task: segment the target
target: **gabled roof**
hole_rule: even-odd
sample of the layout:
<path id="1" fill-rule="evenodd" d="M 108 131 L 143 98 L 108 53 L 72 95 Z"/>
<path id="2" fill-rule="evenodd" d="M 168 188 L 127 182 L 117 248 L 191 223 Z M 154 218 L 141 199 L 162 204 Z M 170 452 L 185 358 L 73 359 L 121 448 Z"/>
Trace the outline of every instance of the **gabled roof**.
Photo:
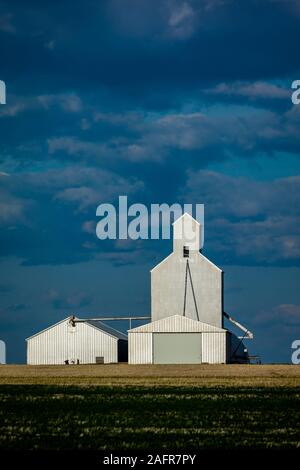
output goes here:
<path id="1" fill-rule="evenodd" d="M 151 269 L 150 268 L 150 273 L 157 268 L 162 264 L 174 254 L 174 252 L 171 252 L 169 255 L 162 260 L 155 266 Z"/>
<path id="2" fill-rule="evenodd" d="M 92 326 L 113 336 L 119 339 L 126 340 L 128 339 L 127 335 L 107 325 L 100 321 L 93 320 L 89 320 L 85 322 L 85 323 Z"/>
<path id="3" fill-rule="evenodd" d="M 223 272 L 223 270 L 216 265 L 201 253 L 199 252 L 197 252 L 197 255 L 202 258 L 218 271 Z M 155 266 L 150 270 L 150 274 L 153 271 L 165 262 L 173 255 L 174 255 L 174 251 L 172 251 L 168 256 L 161 261 Z"/>
<path id="4" fill-rule="evenodd" d="M 124 340 L 128 340 L 127 335 L 99 321 L 86 320 L 88 321 L 83 322 L 88 325 L 102 331 L 116 338 Z M 26 337 L 26 341 L 45 332 L 46 331 L 74 317 L 70 316 L 40 331 L 27 338 Z M 81 320 L 77 317 L 75 317 L 75 320 Z"/>
<path id="5" fill-rule="evenodd" d="M 201 257 L 211 265 L 219 271 L 222 272 L 224 271 L 220 268 L 206 257 L 201 253 L 199 252 L 200 257 Z"/>
<path id="6" fill-rule="evenodd" d="M 183 214 L 175 220 L 172 224 L 173 225 L 180 221 L 183 218 L 189 218 L 193 220 L 193 221 L 197 223 L 196 224 L 200 225 L 200 223 L 193 217 L 187 212 L 186 212 Z"/>
<path id="7" fill-rule="evenodd" d="M 40 334 L 45 332 L 50 329 L 66 321 L 67 320 L 69 320 L 74 317 L 73 316 L 69 316 L 69 317 L 63 319 L 58 322 L 55 323 L 36 333 L 25 339 L 25 341 L 26 341 Z M 76 316 L 75 319 L 78 319 Z"/>
<path id="8" fill-rule="evenodd" d="M 223 333 L 227 330 L 210 325 L 206 323 L 194 320 L 181 315 L 173 315 L 132 329 L 127 331 L 129 332 L 127 333 L 158 332 L 216 332 Z"/>

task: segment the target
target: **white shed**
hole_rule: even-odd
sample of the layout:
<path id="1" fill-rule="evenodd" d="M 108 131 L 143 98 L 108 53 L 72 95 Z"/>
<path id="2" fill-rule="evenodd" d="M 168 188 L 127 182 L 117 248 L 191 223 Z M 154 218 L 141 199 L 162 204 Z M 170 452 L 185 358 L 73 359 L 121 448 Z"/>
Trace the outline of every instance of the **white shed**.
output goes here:
<path id="1" fill-rule="evenodd" d="M 99 362 L 110 363 L 115 363 L 123 361 L 127 361 L 127 335 L 110 327 L 100 321 L 90 321 L 74 323 L 70 321 L 73 317 L 69 317 L 26 339 L 27 343 L 27 364 L 34 365 L 76 364 L 90 364 Z"/>
<path id="2" fill-rule="evenodd" d="M 0 340 L 0 364 L 6 364 L 6 345 L 4 341 L 2 340 Z"/>
<path id="3" fill-rule="evenodd" d="M 128 353 L 128 360 L 129 364 L 188 364 L 199 363 L 219 364 L 228 362 L 229 348 L 230 337 L 228 331 L 214 326 L 179 315 L 172 315 L 172 316 L 155 321 L 128 331 L 129 348 Z"/>

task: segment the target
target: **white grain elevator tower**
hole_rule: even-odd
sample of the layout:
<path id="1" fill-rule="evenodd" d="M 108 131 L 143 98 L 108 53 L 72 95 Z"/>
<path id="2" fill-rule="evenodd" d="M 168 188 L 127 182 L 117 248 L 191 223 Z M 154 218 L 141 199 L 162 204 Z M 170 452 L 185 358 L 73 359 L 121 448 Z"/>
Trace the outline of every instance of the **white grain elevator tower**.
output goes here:
<path id="1" fill-rule="evenodd" d="M 186 212 L 173 223 L 173 252 L 151 270 L 151 323 L 129 330 L 129 363 L 135 364 L 140 363 L 174 364 L 247 362 L 248 353 L 243 343 L 244 338 L 253 338 L 253 334 L 224 312 L 223 297 L 223 271 L 204 256 L 200 251 L 201 243 L 201 228 L 199 222 Z M 238 338 L 224 327 L 224 316 L 244 331 L 244 336 Z"/>

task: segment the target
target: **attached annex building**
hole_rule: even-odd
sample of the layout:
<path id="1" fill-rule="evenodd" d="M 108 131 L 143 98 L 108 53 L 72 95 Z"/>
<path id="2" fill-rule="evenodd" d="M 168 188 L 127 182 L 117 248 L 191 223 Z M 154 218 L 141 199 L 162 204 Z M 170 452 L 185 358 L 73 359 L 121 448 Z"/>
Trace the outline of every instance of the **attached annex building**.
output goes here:
<path id="1" fill-rule="evenodd" d="M 127 336 L 121 332 L 110 327 L 100 321 L 89 321 L 74 323 L 72 321 L 74 317 L 69 317 L 26 339 L 27 345 L 27 364 L 34 365 L 84 364 L 127 362 Z"/>
<path id="2" fill-rule="evenodd" d="M 129 330 L 129 363 L 134 364 L 187 364 L 210 363 L 226 363 L 228 355 L 227 347 L 229 343 L 227 338 L 228 332 L 223 329 L 179 315 L 175 315 Z"/>

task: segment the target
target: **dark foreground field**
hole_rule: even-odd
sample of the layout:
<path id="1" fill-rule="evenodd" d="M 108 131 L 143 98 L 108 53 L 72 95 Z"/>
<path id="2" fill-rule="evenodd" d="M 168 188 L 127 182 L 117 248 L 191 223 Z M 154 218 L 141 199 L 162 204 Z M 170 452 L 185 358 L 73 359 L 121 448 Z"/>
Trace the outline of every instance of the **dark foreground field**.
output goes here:
<path id="1" fill-rule="evenodd" d="M 163 367 L 133 368 L 134 374 L 125 374 L 129 366 L 90 367 L 20 368 L 5 366 L 0 369 L 0 449 L 60 449 L 127 450 L 163 450 L 169 452 L 178 449 L 227 449 L 260 448 L 287 449 L 300 447 L 300 372 L 298 368 L 286 366 L 220 366 L 166 367 L 164 372 Z"/>

